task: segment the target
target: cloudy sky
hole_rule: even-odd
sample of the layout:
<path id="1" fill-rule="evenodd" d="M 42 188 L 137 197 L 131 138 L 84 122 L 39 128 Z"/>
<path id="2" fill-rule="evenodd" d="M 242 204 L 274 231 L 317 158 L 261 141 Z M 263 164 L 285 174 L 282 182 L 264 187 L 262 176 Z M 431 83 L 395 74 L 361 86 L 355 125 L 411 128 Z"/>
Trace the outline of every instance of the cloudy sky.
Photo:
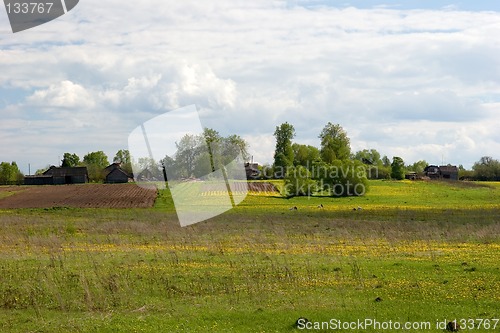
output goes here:
<path id="1" fill-rule="evenodd" d="M 57 163 L 64 152 L 74 152 L 81 156 L 92 151 L 103 150 L 112 158 L 117 150 L 127 148 L 128 133 L 145 121 L 174 109 L 194 104 L 200 109 L 204 125 L 216 129 L 223 135 L 238 134 L 247 139 L 256 162 L 271 162 L 275 143 L 272 134 L 276 126 L 286 121 L 294 125 L 297 133 L 296 142 L 319 146 L 318 134 L 327 122 L 339 123 L 348 131 L 353 151 L 375 148 L 383 155 L 400 156 L 408 163 L 423 159 L 431 163 L 450 163 L 469 167 L 483 155 L 500 156 L 500 1 L 406 1 L 402 2 L 306 0 L 274 1 L 167 1 L 163 0 L 121 1 L 82 0 L 72 11 L 56 20 L 36 28 L 12 34 L 5 10 L 0 7 L 0 161 L 16 161 L 24 172 Z"/>

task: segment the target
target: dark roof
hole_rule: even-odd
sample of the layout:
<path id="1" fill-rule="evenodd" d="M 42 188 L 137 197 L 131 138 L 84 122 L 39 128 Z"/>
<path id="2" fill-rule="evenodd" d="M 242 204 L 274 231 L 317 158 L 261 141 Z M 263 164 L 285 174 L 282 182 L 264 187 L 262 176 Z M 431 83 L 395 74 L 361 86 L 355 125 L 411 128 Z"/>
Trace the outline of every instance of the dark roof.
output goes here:
<path id="1" fill-rule="evenodd" d="M 43 175 L 50 175 L 56 177 L 77 176 L 84 176 L 88 177 L 87 167 L 57 167 L 53 166 L 43 173 Z"/>
<path id="2" fill-rule="evenodd" d="M 117 169 L 114 169 L 110 172 L 107 174 L 106 179 L 114 174 L 122 174 L 126 176 L 128 178 L 133 178 L 133 175 L 132 175 L 128 173 L 124 170 L 120 168 L 115 168 Z"/>
<path id="3" fill-rule="evenodd" d="M 106 171 L 110 172 L 116 169 L 121 169 L 121 163 L 114 162 L 116 163 L 113 163 L 104 169 Z"/>
<path id="4" fill-rule="evenodd" d="M 113 163 L 104 169 L 105 172 L 107 172 L 107 176 L 105 177 L 109 177 L 108 176 L 116 171 L 120 172 L 127 176 L 129 178 L 133 178 L 133 176 L 122 168 L 121 167 L 121 163 L 115 163 L 117 162 Z"/>
<path id="5" fill-rule="evenodd" d="M 448 166 L 440 166 L 439 168 L 441 172 L 451 173 L 455 173 L 459 171 L 457 167 L 455 166 L 451 166 L 452 165 Z"/>

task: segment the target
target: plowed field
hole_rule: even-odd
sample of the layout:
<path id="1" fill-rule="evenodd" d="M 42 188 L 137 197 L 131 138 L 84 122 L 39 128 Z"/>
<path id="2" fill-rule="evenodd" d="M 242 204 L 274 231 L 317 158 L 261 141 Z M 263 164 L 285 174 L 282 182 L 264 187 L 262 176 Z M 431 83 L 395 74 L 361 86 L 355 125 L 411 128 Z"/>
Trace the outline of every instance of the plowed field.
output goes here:
<path id="1" fill-rule="evenodd" d="M 137 186 L 134 184 L 87 184 L 85 185 L 40 186 L 20 186 L 0 187 L 0 209 L 29 208 L 74 207 L 81 208 L 144 208 L 153 206 L 158 193 L 155 188 L 148 189 Z"/>

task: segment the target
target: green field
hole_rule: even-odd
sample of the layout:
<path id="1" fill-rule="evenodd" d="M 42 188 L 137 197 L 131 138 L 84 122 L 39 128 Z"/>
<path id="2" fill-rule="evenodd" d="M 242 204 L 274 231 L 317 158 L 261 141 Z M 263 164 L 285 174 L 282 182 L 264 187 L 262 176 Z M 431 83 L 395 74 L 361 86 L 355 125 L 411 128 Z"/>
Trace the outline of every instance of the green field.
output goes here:
<path id="1" fill-rule="evenodd" d="M 154 208 L 121 210 L 56 208 L 0 211 L 0 326 L 3 332 L 301 332 L 293 325 L 300 316 L 314 322 L 324 322 L 336 319 L 346 322 L 373 319 L 379 322 L 430 322 L 432 328 L 418 332 L 443 332 L 435 323 L 457 319 L 472 319 L 481 326 L 476 332 L 500 332 L 500 281 L 500 183 L 463 183 L 371 181 L 367 196 L 352 198 L 283 198 L 279 196 L 251 195 L 238 207 L 214 219 L 185 228 L 179 226 L 168 190 L 161 192 Z M 366 326 L 337 332 L 408 332 L 408 330 L 386 330 Z M 314 332 L 334 332 L 323 328 Z"/>

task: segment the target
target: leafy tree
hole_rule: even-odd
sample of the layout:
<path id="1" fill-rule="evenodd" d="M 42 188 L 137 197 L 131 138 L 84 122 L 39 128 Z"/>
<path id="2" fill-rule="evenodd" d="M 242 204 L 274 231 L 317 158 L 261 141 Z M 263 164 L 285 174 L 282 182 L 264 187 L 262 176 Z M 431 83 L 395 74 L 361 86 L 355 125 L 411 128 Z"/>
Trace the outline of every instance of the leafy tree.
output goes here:
<path id="1" fill-rule="evenodd" d="M 311 168 L 314 162 L 320 160 L 320 153 L 319 149 L 313 146 L 294 143 L 292 147 L 294 154 L 294 165 L 297 166 L 301 165 L 306 167 Z"/>
<path id="2" fill-rule="evenodd" d="M 83 163 L 87 168 L 89 176 L 89 180 L 93 182 L 99 182 L 104 180 L 106 175 L 104 174 L 104 170 L 109 164 L 108 158 L 106 154 L 102 151 L 98 151 L 96 152 L 92 152 L 85 155 L 83 159 Z"/>
<path id="3" fill-rule="evenodd" d="M 98 151 L 96 152 L 92 152 L 85 155 L 83 159 L 83 163 L 88 166 L 90 165 L 94 165 L 103 169 L 107 167 L 109 164 L 108 158 L 106 154 L 102 151 Z"/>
<path id="4" fill-rule="evenodd" d="M 48 165 L 44 168 L 43 168 L 36 170 L 35 175 L 41 175 L 47 171 L 50 167 L 50 165 Z"/>
<path id="5" fill-rule="evenodd" d="M 383 166 L 387 167 L 391 167 L 391 162 L 389 158 L 385 155 L 382 159 Z"/>
<path id="6" fill-rule="evenodd" d="M 132 173 L 132 161 L 131 156 L 129 150 L 119 150 L 116 154 L 112 161 L 115 163 L 120 163 L 122 169 L 129 173 Z"/>
<path id="7" fill-rule="evenodd" d="M 208 128 L 204 128 L 203 137 L 207 145 L 208 149 L 209 159 L 211 166 L 210 165 L 211 173 L 215 171 L 218 163 L 221 163 L 219 154 L 221 153 L 220 146 L 222 139 L 219 133 L 215 130 Z"/>
<path id="8" fill-rule="evenodd" d="M 210 153 L 207 151 L 203 151 L 195 157 L 192 175 L 197 178 L 201 178 L 209 174 L 214 171 L 214 166 L 212 162 L 211 161 Z"/>
<path id="9" fill-rule="evenodd" d="M 429 165 L 425 160 L 421 160 L 407 166 L 407 170 L 410 171 L 415 172 L 418 174 L 423 175 L 424 171 L 424 169 Z"/>
<path id="10" fill-rule="evenodd" d="M 278 126 L 277 125 L 274 135 L 276 139 L 276 146 L 274 156 L 274 166 L 275 174 L 277 178 L 281 178 L 285 176 L 287 168 L 293 165 L 294 159 L 294 154 L 292 146 L 292 140 L 295 136 L 295 131 L 294 126 L 286 122 Z"/>
<path id="11" fill-rule="evenodd" d="M 321 140 L 321 158 L 327 163 L 331 163 L 336 160 L 348 160 L 351 154 L 350 141 L 345 130 L 338 124 L 332 124 L 330 121 L 323 129 L 319 136 Z"/>
<path id="12" fill-rule="evenodd" d="M 391 165 L 391 178 L 398 180 L 403 180 L 405 177 L 405 167 L 403 159 L 400 157 L 393 157 L 393 161 Z"/>
<path id="13" fill-rule="evenodd" d="M 380 154 L 376 149 L 372 149 L 368 150 L 369 149 L 366 149 L 359 151 L 354 155 L 354 159 L 358 160 L 368 165 L 378 165 L 380 161 L 381 163 L 381 158 Z"/>
<path id="14" fill-rule="evenodd" d="M 496 181 L 500 180 L 500 161 L 496 160 L 489 156 L 483 156 L 479 161 L 474 164 L 472 168 L 474 172 L 476 179 L 483 181 Z"/>
<path id="15" fill-rule="evenodd" d="M 177 150 L 172 158 L 167 156 L 160 162 L 165 168 L 167 176 L 170 180 L 190 177 L 193 176 L 199 178 L 203 177 L 218 169 L 225 169 L 229 168 L 228 164 L 238 157 L 241 152 L 243 158 L 248 158 L 248 143 L 238 135 L 231 135 L 227 137 L 221 137 L 219 133 L 213 129 L 205 128 L 202 134 L 197 135 L 189 134 L 184 135 L 176 145 Z"/>
<path id="16" fill-rule="evenodd" d="M 165 173 L 164 177 L 168 180 L 172 179 L 178 179 L 180 178 L 178 170 L 175 159 L 169 156 L 164 156 L 166 157 L 159 162 L 160 166 L 165 169 Z"/>
<path id="17" fill-rule="evenodd" d="M 185 178 L 193 176 L 193 174 L 195 167 L 195 162 L 204 148 L 206 152 L 206 146 L 201 144 L 203 139 L 199 136 L 190 134 L 185 134 L 181 139 L 176 145 L 177 149 L 175 156 L 176 165 L 179 169 L 179 173 L 180 177 L 185 177 Z"/>
<path id="18" fill-rule="evenodd" d="M 381 162 L 374 173 L 372 169 L 368 170 L 371 172 L 369 173 L 370 179 L 390 179 L 391 177 L 391 172 L 392 170 L 391 165 L 387 166 L 386 166 L 382 163 Z"/>
<path id="19" fill-rule="evenodd" d="M 223 157 L 225 157 L 225 164 L 229 163 L 237 157 L 240 153 L 244 161 L 248 161 L 250 157 L 248 151 L 249 147 L 247 142 L 242 138 L 238 135 L 233 134 L 223 139 Z"/>
<path id="20" fill-rule="evenodd" d="M 365 149 L 354 153 L 353 159 L 357 160 L 361 162 L 366 166 L 367 176 L 370 179 L 385 179 L 390 178 L 390 161 L 388 166 L 385 166 L 383 161 L 380 156 L 380 154 L 377 150 L 373 149 Z M 386 156 L 383 157 L 386 158 Z"/>
<path id="21" fill-rule="evenodd" d="M 74 154 L 68 153 L 64 153 L 62 162 L 61 166 L 64 167 L 77 167 L 80 163 L 80 158 L 77 154 L 73 153 Z"/>
<path id="22" fill-rule="evenodd" d="M 12 162 L 10 163 L 6 162 L 2 162 L 1 164 L 0 162 L 0 184 L 20 184 L 22 181 L 24 177 L 20 170 L 19 169 L 16 162 Z"/>

